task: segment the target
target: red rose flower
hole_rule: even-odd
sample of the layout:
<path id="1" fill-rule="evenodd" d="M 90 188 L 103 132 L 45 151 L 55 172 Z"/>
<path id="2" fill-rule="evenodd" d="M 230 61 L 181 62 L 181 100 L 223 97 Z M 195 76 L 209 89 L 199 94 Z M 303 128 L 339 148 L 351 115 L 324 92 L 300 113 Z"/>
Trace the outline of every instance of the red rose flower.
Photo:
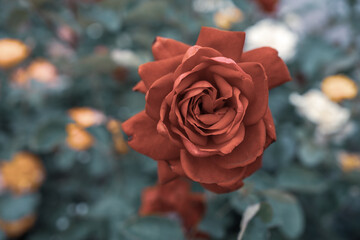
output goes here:
<path id="1" fill-rule="evenodd" d="M 287 67 L 279 57 L 277 51 L 268 47 L 243 52 L 245 32 L 232 32 L 203 27 L 195 46 L 190 46 L 174 40 L 158 37 L 153 45 L 153 53 L 155 61 L 144 64 L 139 67 L 139 73 L 142 79 L 134 89 L 146 93 L 146 106 L 144 110 L 123 123 L 123 129 L 130 138 L 129 144 L 133 149 L 158 161 L 158 172 L 160 184 L 181 176 L 185 176 L 192 180 L 200 183 L 209 190 L 219 193 L 234 191 L 243 185 L 242 180 L 260 168 L 263 151 L 276 139 L 275 128 L 268 104 L 268 90 L 291 80 Z"/>
<path id="2" fill-rule="evenodd" d="M 157 214 L 176 213 L 181 218 L 183 225 L 189 235 L 193 229 L 194 230 L 204 215 L 205 211 L 205 199 L 203 194 L 199 193 L 192 193 L 190 189 L 190 183 L 180 178 L 164 185 L 159 185 L 152 187 L 145 188 L 142 194 L 142 203 L 138 213 L 142 216 Z"/>
<path id="3" fill-rule="evenodd" d="M 276 10 L 278 4 L 278 0 L 256 0 L 258 4 L 264 12 L 272 13 L 273 12 Z"/>

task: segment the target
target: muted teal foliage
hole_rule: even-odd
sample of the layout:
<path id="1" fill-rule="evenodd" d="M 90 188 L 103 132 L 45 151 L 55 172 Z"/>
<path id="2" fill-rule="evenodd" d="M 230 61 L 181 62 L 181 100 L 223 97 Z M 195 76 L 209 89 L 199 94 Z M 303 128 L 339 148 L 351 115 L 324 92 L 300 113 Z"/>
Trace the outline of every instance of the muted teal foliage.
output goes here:
<path id="1" fill-rule="evenodd" d="M 131 88 L 139 81 L 136 64 L 129 62 L 120 66 L 111 59 L 111 51 L 115 49 L 126 49 L 132 51 L 141 63 L 152 60 L 151 45 L 156 35 L 172 38 L 194 45 L 201 25 L 214 26 L 212 13 L 200 13 L 193 10 L 191 0 L 106 0 L 98 2 L 67 0 L 0 0 L 0 38 L 9 37 L 24 40 L 32 49 L 31 56 L 20 65 L 25 66 L 35 58 L 45 58 L 55 64 L 67 84 L 62 90 L 48 90 L 43 86 L 31 85 L 31 90 L 17 89 L 9 84 L 13 69 L 0 71 L 1 86 L 0 105 L 0 161 L 9 161 L 15 152 L 25 150 L 38 154 L 46 168 L 46 180 L 39 192 L 20 196 L 3 193 L 0 197 L 0 218 L 8 220 L 18 219 L 29 214 L 36 214 L 38 218 L 34 228 L 21 238 L 33 240 L 63 239 L 80 240 L 106 239 L 113 240 L 140 240 L 185 239 L 178 221 L 161 216 L 141 218 L 138 213 L 142 188 L 156 184 L 157 176 L 155 162 L 133 151 L 125 155 L 116 154 L 113 149 L 111 137 L 104 126 L 93 127 L 88 130 L 96 138 L 96 145 L 86 152 L 76 152 L 65 145 L 65 127 L 70 121 L 66 110 L 78 106 L 88 106 L 103 111 L 106 115 L 124 121 L 144 108 L 144 98 L 142 94 L 132 92 Z M 276 122 L 278 140 L 266 151 L 263 161 L 263 168 L 247 179 L 244 187 L 237 192 L 221 195 L 207 193 L 207 213 L 198 228 L 210 235 L 212 239 L 236 239 L 243 213 L 248 206 L 261 202 L 261 210 L 250 222 L 244 236 L 244 240 L 326 239 L 331 240 L 350 239 L 360 239 L 360 173 L 344 174 L 338 166 L 336 154 L 339 150 L 359 152 L 359 128 L 339 142 L 332 139 L 320 146 L 314 139 L 314 126 L 298 116 L 287 99 L 291 92 L 303 92 L 311 88 L 319 88 L 321 80 L 329 74 L 345 73 L 359 83 L 360 79 L 360 0 L 325 0 L 319 1 L 297 0 L 283 0 L 283 4 L 303 18 L 302 27 L 299 31 L 301 37 L 295 58 L 288 63 L 294 81 L 271 91 L 269 104 Z M 231 30 L 244 30 L 266 16 L 251 1 L 233 0 L 244 12 L 244 21 L 234 25 Z M 73 29 L 77 37 L 76 41 L 70 43 L 58 38 L 57 29 L 63 25 L 68 25 Z M 72 53 L 71 57 L 56 57 L 49 52 L 49 44 L 56 40 Z M 358 127 L 360 119 L 359 98 L 343 103 L 352 110 L 352 120 Z M 329 33 L 339 31 L 334 27 L 349 29 L 350 34 L 340 35 L 338 41 L 330 41 Z M 99 46 L 108 48 L 105 54 L 96 53 Z M 115 67 L 124 74 L 114 75 Z M 204 191 L 197 185 L 193 185 L 197 191 Z M 6 238 L 0 230 L 0 239 Z M 277 16 L 281 21 L 284 15 Z"/>

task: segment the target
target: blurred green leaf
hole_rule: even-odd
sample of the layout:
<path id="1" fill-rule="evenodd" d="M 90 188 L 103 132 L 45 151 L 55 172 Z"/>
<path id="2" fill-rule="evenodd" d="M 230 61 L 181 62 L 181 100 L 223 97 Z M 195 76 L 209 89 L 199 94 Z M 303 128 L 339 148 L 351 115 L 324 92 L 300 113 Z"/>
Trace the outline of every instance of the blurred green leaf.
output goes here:
<path id="1" fill-rule="evenodd" d="M 207 208 L 206 213 L 198 228 L 200 230 L 205 232 L 209 234 L 214 238 L 223 239 L 226 234 L 226 229 L 227 225 L 231 223 L 231 218 L 229 218 L 229 198 L 231 194 L 227 195 L 219 195 L 214 198 L 208 199 L 207 204 Z"/>
<path id="2" fill-rule="evenodd" d="M 268 229 L 265 223 L 260 219 L 256 217 L 255 217 L 249 224 L 244 234 L 243 239 L 244 240 L 263 240 L 268 239 Z"/>
<path id="3" fill-rule="evenodd" d="M 184 239 L 181 227 L 177 222 L 165 218 L 157 217 L 145 217 L 143 218 L 139 218 L 133 221 L 128 222 L 124 227 L 123 231 L 128 238 L 135 240 L 139 239 L 156 240 L 170 240 L 168 239 L 176 240 L 180 240 Z"/>
<path id="4" fill-rule="evenodd" d="M 281 232 L 283 232 L 287 237 L 291 238 L 295 238 L 299 237 L 302 233 L 304 229 L 304 219 L 303 212 L 298 202 L 295 197 L 287 193 L 278 190 L 272 189 L 274 190 L 267 190 L 263 192 L 266 199 L 272 208 L 274 213 L 272 221 L 267 226 L 276 226 L 280 227 Z"/>
<path id="5" fill-rule="evenodd" d="M 66 124 L 64 121 L 58 120 L 49 120 L 43 124 L 38 127 L 33 138 L 33 142 L 31 144 L 33 148 L 39 151 L 49 151 L 53 149 L 55 147 L 61 144 L 65 141 L 66 135 Z"/>
<path id="6" fill-rule="evenodd" d="M 277 185 L 282 188 L 295 191 L 315 193 L 319 193 L 327 189 L 327 180 L 318 173 L 298 166 L 292 166 L 287 168 L 283 168 L 280 172 L 277 177 Z"/>
<path id="7" fill-rule="evenodd" d="M 271 206 L 267 203 L 265 202 L 261 202 L 260 209 L 258 213 L 258 215 L 264 223 L 267 223 L 271 221 L 273 217 L 273 210 Z"/>
<path id="8" fill-rule="evenodd" d="M 308 167 L 313 167 L 323 162 L 326 156 L 326 149 L 313 143 L 308 140 L 310 139 L 304 139 L 298 149 L 297 155 L 303 164 Z"/>
<path id="9" fill-rule="evenodd" d="M 1 195 L 0 198 L 0 218 L 4 220 L 11 221 L 19 220 L 20 219 L 28 215 L 33 214 L 34 214 L 34 210 L 35 208 L 39 203 L 39 195 L 35 194 L 30 194 L 17 196 L 13 196 L 8 194 L 6 195 Z"/>

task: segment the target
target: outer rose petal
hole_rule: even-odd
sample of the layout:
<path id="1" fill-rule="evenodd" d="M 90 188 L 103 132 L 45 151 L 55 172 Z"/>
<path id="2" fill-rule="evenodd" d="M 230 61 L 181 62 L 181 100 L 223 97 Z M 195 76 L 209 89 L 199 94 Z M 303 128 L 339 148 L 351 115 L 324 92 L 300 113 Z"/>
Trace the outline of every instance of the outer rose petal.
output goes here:
<path id="1" fill-rule="evenodd" d="M 230 186 L 224 187 L 220 186 L 217 184 L 200 184 L 206 189 L 219 194 L 224 193 L 232 192 L 233 191 L 237 189 L 238 189 L 243 186 L 243 180 L 242 182 L 241 180 L 236 183 Z"/>
<path id="2" fill-rule="evenodd" d="M 264 48 L 259 48 L 246 52 L 244 52 L 241 58 L 240 62 L 258 62 L 262 64 L 265 70 L 266 74 L 268 78 L 269 89 L 271 89 L 282 84 L 287 82 L 291 80 L 290 74 L 286 65 L 283 61 L 278 55 L 278 53 L 275 49 L 268 47 L 262 47 Z"/>
<path id="3" fill-rule="evenodd" d="M 156 120 L 160 120 L 160 112 L 161 104 L 164 99 L 172 89 L 173 87 L 173 75 L 174 74 L 170 73 L 160 78 L 160 79 L 154 82 L 148 91 L 146 97 L 146 104 L 145 109 L 147 114 L 152 118 Z"/>
<path id="4" fill-rule="evenodd" d="M 160 37 L 156 37 L 156 38 L 152 46 L 152 52 L 155 60 L 159 60 L 173 57 L 182 54 L 184 54 L 190 46 L 181 42 L 172 39 Z"/>
<path id="5" fill-rule="evenodd" d="M 239 63 L 239 65 L 245 72 L 251 76 L 255 87 L 254 94 L 253 98 L 249 101 L 249 105 L 247 110 L 245 114 L 245 118 L 244 120 L 246 125 L 251 125 L 257 123 L 260 119 L 264 117 L 268 107 L 268 94 L 269 96 L 267 78 L 264 69 L 261 65 L 262 64 L 248 62 L 250 63 Z"/>
<path id="6" fill-rule="evenodd" d="M 183 55 L 177 55 L 179 56 L 172 57 L 167 59 L 151 62 L 146 63 L 139 66 L 138 72 L 142 80 L 147 88 L 149 89 L 152 84 L 157 80 L 163 76 L 175 70 L 181 62 Z"/>
<path id="7" fill-rule="evenodd" d="M 179 148 L 175 145 L 168 139 L 159 134 L 156 129 L 157 123 L 146 114 L 144 110 L 126 121 L 122 125 L 123 130 L 127 135 L 132 137 L 128 142 L 131 147 L 135 150 L 147 156 L 156 160 L 163 160 L 174 159 L 179 158 Z"/>
<path id="8" fill-rule="evenodd" d="M 243 179 L 244 179 L 249 176 L 261 167 L 262 163 L 262 155 L 261 155 L 252 163 L 244 168 L 244 171 L 242 172 L 241 179 L 235 182 L 224 183 L 216 184 L 201 184 L 203 187 L 207 189 L 216 193 L 226 193 L 231 192 L 243 186 Z"/>
<path id="9" fill-rule="evenodd" d="M 179 177 L 179 175 L 173 172 L 170 167 L 168 163 L 165 161 L 158 161 L 158 173 L 159 183 L 162 184 L 166 184 L 166 183 L 171 181 Z"/>
<path id="10" fill-rule="evenodd" d="M 243 168 L 225 169 L 220 167 L 212 160 L 208 157 L 195 157 L 190 154 L 185 150 L 180 150 L 181 154 L 181 164 L 187 177 L 195 181 L 202 183 L 210 184 L 215 183 L 233 181 L 231 180 L 237 179 Z"/>
<path id="11" fill-rule="evenodd" d="M 199 194 L 193 193 L 191 195 L 189 194 L 181 206 L 180 203 L 178 207 L 178 212 L 180 212 L 182 217 L 183 223 L 186 229 L 190 229 L 194 228 L 195 229 L 197 224 L 200 222 L 204 215 L 206 208 L 205 203 L 205 199 L 203 194 Z"/>
<path id="12" fill-rule="evenodd" d="M 219 51 L 226 57 L 231 58 L 236 61 L 239 61 L 242 55 L 245 38 L 245 32 L 236 32 L 224 31 L 213 28 L 207 27 L 202 27 L 196 45 L 200 45 L 200 46 L 213 48 Z"/>
<path id="13" fill-rule="evenodd" d="M 266 113 L 264 117 L 264 121 L 266 129 L 267 139 L 266 138 L 265 148 L 266 148 L 272 143 L 275 141 L 276 141 L 276 134 L 275 127 L 272 116 L 270 109 L 271 108 L 268 108 Z"/>
<path id="14" fill-rule="evenodd" d="M 142 80 L 136 84 L 133 88 L 132 90 L 134 91 L 138 91 L 144 93 L 144 95 L 147 91 L 148 90 L 143 81 Z"/>
<path id="15" fill-rule="evenodd" d="M 262 164 L 262 159 L 263 155 L 260 156 L 251 164 L 246 167 L 246 170 L 244 174 L 244 178 L 245 178 L 251 175 L 256 171 L 261 168 Z"/>

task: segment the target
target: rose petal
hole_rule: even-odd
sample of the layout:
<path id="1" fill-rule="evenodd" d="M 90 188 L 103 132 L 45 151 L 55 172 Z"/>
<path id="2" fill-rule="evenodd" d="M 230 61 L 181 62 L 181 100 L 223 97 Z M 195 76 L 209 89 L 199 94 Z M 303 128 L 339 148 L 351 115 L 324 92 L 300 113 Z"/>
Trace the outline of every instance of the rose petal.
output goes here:
<path id="1" fill-rule="evenodd" d="M 238 189 L 243 186 L 243 179 L 244 179 L 252 174 L 256 171 L 261 168 L 262 162 L 262 155 L 261 155 L 252 163 L 249 165 L 243 168 L 244 171 L 240 175 L 239 173 L 239 178 L 229 182 L 225 182 L 216 184 L 201 184 L 203 187 L 207 189 L 216 193 L 226 193 L 234 191 Z"/>
<path id="2" fill-rule="evenodd" d="M 146 63 L 139 66 L 138 72 L 146 87 L 149 89 L 154 82 L 163 76 L 169 73 L 174 72 L 181 62 L 183 56 L 181 54 L 177 56 L 166 59 Z"/>
<path id="3" fill-rule="evenodd" d="M 263 155 L 260 155 L 255 161 L 246 167 L 246 172 L 245 172 L 243 177 L 245 178 L 251 175 L 256 171 L 260 169 L 262 165 L 262 159 Z"/>
<path id="4" fill-rule="evenodd" d="M 155 60 L 158 60 L 170 58 L 177 55 L 184 54 L 190 46 L 181 42 L 172 39 L 160 37 L 156 37 L 156 38 L 152 46 L 152 52 Z"/>
<path id="5" fill-rule="evenodd" d="M 244 168 L 224 169 L 215 164 L 214 160 L 210 158 L 206 157 L 195 157 L 190 154 L 185 150 L 181 150 L 180 158 L 181 160 L 181 164 L 187 177 L 188 177 L 194 181 L 202 183 L 207 183 L 207 184 L 223 182 L 230 181 L 238 177 L 241 172 Z"/>
<path id="6" fill-rule="evenodd" d="M 225 99 L 230 98 L 233 94 L 233 89 L 224 78 L 216 74 L 214 74 L 214 80 L 216 84 L 217 88 L 220 92 L 220 96 L 224 98 Z"/>
<path id="7" fill-rule="evenodd" d="M 171 181 L 179 177 L 179 175 L 178 175 L 172 171 L 169 165 L 166 161 L 158 161 L 158 175 L 159 183 L 162 184 L 166 184 L 166 183 Z"/>
<path id="8" fill-rule="evenodd" d="M 203 47 L 195 45 L 195 46 L 190 47 L 184 55 L 180 66 L 176 69 L 175 74 L 176 78 L 182 74 L 187 72 L 191 70 L 196 66 L 202 63 L 206 62 L 206 60 L 210 58 L 215 57 L 221 56 L 221 53 L 214 49 L 213 48 Z"/>
<path id="9" fill-rule="evenodd" d="M 171 91 L 173 87 L 173 73 L 169 73 L 153 83 L 148 91 L 146 95 L 146 103 L 145 108 L 146 112 L 149 116 L 155 120 L 159 120 L 160 118 L 160 112 L 161 104 L 164 99 Z"/>
<path id="10" fill-rule="evenodd" d="M 179 148 L 167 138 L 164 137 L 157 132 L 157 123 L 146 114 L 144 110 L 129 119 L 122 124 L 123 131 L 131 138 L 128 143 L 133 149 L 147 156 L 156 160 L 163 160 L 179 158 Z"/>
<path id="11" fill-rule="evenodd" d="M 241 58 L 240 62 L 257 62 L 262 64 L 265 70 L 266 74 L 268 78 L 269 89 L 271 89 L 282 84 L 287 82 L 291 80 L 290 74 L 286 65 L 280 57 L 279 58 L 278 53 L 275 49 L 268 47 L 259 48 L 246 52 L 244 52 Z"/>
<path id="12" fill-rule="evenodd" d="M 210 160 L 220 167 L 226 169 L 231 169 L 240 167 L 244 167 L 255 161 L 257 157 L 263 153 L 266 137 L 266 133 L 265 126 L 263 121 L 259 121 L 258 123 L 250 126 L 246 127 L 245 131 L 245 135 L 244 139 L 231 153 L 224 156 L 212 156 L 208 158 Z"/>
<path id="13" fill-rule="evenodd" d="M 237 182 L 232 184 L 232 185 L 225 187 L 220 186 L 217 184 L 201 184 L 204 188 L 208 190 L 219 194 L 228 193 L 240 188 L 245 184 L 241 180 Z"/>
<path id="14" fill-rule="evenodd" d="M 200 45 L 200 46 L 213 48 L 217 50 L 222 53 L 226 57 L 231 58 L 236 61 L 240 60 L 243 51 L 243 47 L 245 39 L 245 33 L 243 32 L 224 31 L 213 28 L 207 27 L 202 27 L 196 45 Z"/>
<path id="15" fill-rule="evenodd" d="M 273 121 L 273 118 L 271 113 L 270 108 L 268 108 L 266 113 L 264 117 L 264 120 L 266 131 L 267 136 L 266 141 L 265 148 L 266 148 L 272 143 L 276 141 L 276 136 L 275 125 Z"/>
<path id="16" fill-rule="evenodd" d="M 244 121 L 246 125 L 251 125 L 256 123 L 263 118 L 265 114 L 268 107 L 268 88 L 267 77 L 261 64 L 255 63 L 245 62 L 247 63 L 239 63 L 239 66 L 247 73 L 251 76 L 253 81 L 255 90 L 254 91 L 255 97 L 249 101 L 249 105 L 245 115 Z"/>
<path id="17" fill-rule="evenodd" d="M 209 60 L 220 64 L 211 65 L 208 67 L 209 71 L 213 73 L 213 75 L 215 74 L 220 76 L 225 79 L 232 86 L 237 88 L 249 99 L 253 98 L 254 92 L 254 85 L 250 75 L 249 75 L 234 62 L 232 61 L 223 61 L 224 58 L 216 57 L 217 58 L 212 58 Z"/>
<path id="18" fill-rule="evenodd" d="M 133 89 L 131 90 L 136 91 L 146 94 L 147 90 L 148 90 L 143 81 L 141 79 L 133 88 Z"/>
<path id="19" fill-rule="evenodd" d="M 179 160 L 175 159 L 177 160 L 169 160 L 167 161 L 169 164 L 171 170 L 175 173 L 180 176 L 185 176 L 184 170 L 183 169 L 181 165 L 180 158 Z"/>

